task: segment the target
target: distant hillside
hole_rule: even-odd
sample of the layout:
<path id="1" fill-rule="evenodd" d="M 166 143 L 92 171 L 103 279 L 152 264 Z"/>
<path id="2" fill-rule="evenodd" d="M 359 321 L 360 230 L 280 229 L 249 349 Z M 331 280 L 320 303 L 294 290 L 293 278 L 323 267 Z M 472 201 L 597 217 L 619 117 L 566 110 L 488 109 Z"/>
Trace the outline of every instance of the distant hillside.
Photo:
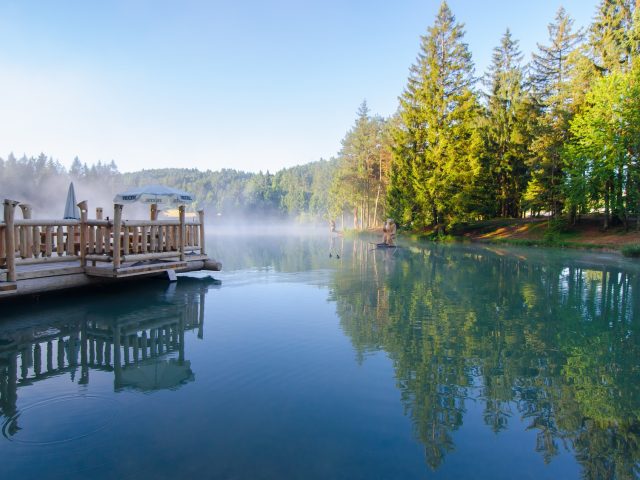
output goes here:
<path id="1" fill-rule="evenodd" d="M 321 221 L 327 216 L 330 186 L 337 164 L 336 160 L 321 160 L 304 165 L 284 169 L 274 173 L 251 173 L 228 169 L 217 171 L 177 168 L 144 170 L 130 173 L 120 173 L 114 163 L 90 165 L 83 164 L 76 158 L 69 170 L 53 159 L 42 154 L 37 157 L 23 157 L 18 159 L 11 155 L 4 159 L 0 158 L 0 197 L 13 199 L 32 204 L 37 216 L 58 216 L 62 212 L 68 184 L 73 181 L 76 187 L 77 197 L 90 200 L 90 207 L 101 205 L 107 209 L 115 193 L 129 187 L 156 183 L 182 189 L 194 194 L 196 201 L 190 208 L 202 208 L 226 218 L 268 218 L 291 219 L 302 221 Z"/>

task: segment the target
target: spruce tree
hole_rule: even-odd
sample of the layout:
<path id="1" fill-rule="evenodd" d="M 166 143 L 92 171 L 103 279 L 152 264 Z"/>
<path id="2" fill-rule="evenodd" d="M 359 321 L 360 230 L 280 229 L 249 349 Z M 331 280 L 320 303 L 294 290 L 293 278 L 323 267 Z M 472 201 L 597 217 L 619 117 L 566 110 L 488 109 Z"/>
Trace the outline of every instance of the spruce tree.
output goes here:
<path id="1" fill-rule="evenodd" d="M 518 43 L 507 29 L 501 40 L 500 45 L 494 49 L 493 60 L 485 80 L 488 91 L 487 98 L 487 117 L 483 135 L 484 139 L 482 179 L 485 202 L 493 205 L 491 214 L 504 217 L 518 217 L 521 213 L 521 202 L 528 180 L 527 160 L 529 156 L 528 147 L 530 142 L 531 124 L 533 117 L 532 101 L 525 85 L 523 68 L 521 64 L 523 56 L 518 47 Z"/>
<path id="2" fill-rule="evenodd" d="M 563 192 L 564 176 L 562 158 L 562 148 L 569 138 L 568 125 L 575 112 L 574 94 L 571 81 L 575 72 L 575 63 L 570 60 L 582 37 L 580 32 L 573 31 L 573 22 L 564 9 L 560 7 L 553 22 L 548 26 L 549 38 L 549 45 L 538 45 L 538 52 L 533 54 L 531 81 L 539 111 L 535 137 L 530 148 L 532 155 L 531 166 L 531 179 L 525 196 L 531 210 L 538 211 L 542 209 L 546 210 L 553 216 L 561 212 L 564 204 Z"/>
<path id="3" fill-rule="evenodd" d="M 633 54 L 633 45 L 632 41 L 634 8 L 635 0 L 602 0 L 599 6 L 594 20 L 589 30 L 589 47 L 592 60 L 597 69 L 604 75 L 617 71 L 627 71 L 630 67 Z"/>
<path id="4" fill-rule="evenodd" d="M 479 144 L 475 123 L 478 117 L 479 107 L 474 90 L 473 65 L 470 51 L 463 41 L 464 34 L 463 25 L 457 23 L 447 3 L 443 1 L 433 25 L 421 40 L 420 52 L 416 62 L 411 68 L 407 86 L 400 99 L 400 124 L 394 135 L 395 143 L 393 174 L 389 193 L 392 211 L 398 212 L 404 221 L 413 221 L 417 227 L 429 224 L 448 224 L 464 218 L 468 210 L 470 190 L 478 165 L 475 153 Z"/>

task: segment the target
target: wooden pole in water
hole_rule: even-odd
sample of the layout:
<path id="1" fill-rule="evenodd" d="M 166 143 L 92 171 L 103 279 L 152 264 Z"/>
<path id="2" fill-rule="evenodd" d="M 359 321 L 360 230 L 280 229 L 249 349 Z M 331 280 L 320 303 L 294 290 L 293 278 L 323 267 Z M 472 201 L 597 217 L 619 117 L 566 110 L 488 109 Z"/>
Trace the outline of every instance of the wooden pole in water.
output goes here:
<path id="1" fill-rule="evenodd" d="M 203 211 L 202 209 L 198 211 L 200 226 L 200 232 L 199 230 L 200 236 L 200 253 L 201 255 L 205 255 L 205 242 L 204 213 L 204 209 Z"/>
<path id="2" fill-rule="evenodd" d="M 186 238 L 185 217 L 185 205 L 180 205 L 179 208 L 179 220 L 180 224 L 179 229 L 179 245 L 180 261 L 185 261 L 185 242 Z"/>
<path id="3" fill-rule="evenodd" d="M 120 268 L 121 259 L 120 246 L 121 240 L 122 214 L 123 205 L 119 204 L 114 204 L 114 212 L 113 235 L 113 264 L 114 270 Z"/>
<path id="4" fill-rule="evenodd" d="M 80 248 L 81 266 L 84 267 L 86 266 L 87 240 L 87 234 L 88 206 L 87 201 L 82 201 L 77 204 L 80 210 L 81 219 L 80 220 Z"/>
<path id="5" fill-rule="evenodd" d="M 5 241 L 6 260 L 7 272 L 7 281 L 12 282 L 16 282 L 15 259 L 15 238 L 13 234 L 14 230 L 14 222 L 15 208 L 19 202 L 7 199 L 4 199 L 4 216 L 6 228 Z"/>

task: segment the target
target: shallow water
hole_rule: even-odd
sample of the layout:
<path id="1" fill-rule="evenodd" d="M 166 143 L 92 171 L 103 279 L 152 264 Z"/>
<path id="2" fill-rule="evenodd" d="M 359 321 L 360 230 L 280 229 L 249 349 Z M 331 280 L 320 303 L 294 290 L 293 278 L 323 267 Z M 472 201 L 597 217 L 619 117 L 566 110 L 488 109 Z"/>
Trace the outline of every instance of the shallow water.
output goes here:
<path id="1" fill-rule="evenodd" d="M 397 250 L 372 250 L 367 242 L 321 236 L 224 236 L 209 239 L 211 255 L 223 262 L 225 271 L 214 274 L 223 284 L 182 277 L 176 285 L 160 281 L 42 299 L 37 305 L 0 306 L 0 463 L 3 478 L 477 478 L 636 478 L 640 471 L 640 263 L 581 252 L 408 244 Z"/>

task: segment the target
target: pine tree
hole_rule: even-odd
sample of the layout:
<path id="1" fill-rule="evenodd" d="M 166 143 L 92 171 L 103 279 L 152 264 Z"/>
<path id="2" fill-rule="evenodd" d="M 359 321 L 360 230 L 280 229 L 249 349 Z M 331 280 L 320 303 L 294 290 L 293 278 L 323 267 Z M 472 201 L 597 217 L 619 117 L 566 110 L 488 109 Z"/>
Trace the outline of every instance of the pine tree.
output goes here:
<path id="1" fill-rule="evenodd" d="M 420 52 L 416 62 L 411 68 L 407 86 L 400 99 L 400 125 L 394 133 L 395 146 L 393 171 L 389 194 L 391 210 L 400 214 L 404 221 L 412 220 L 416 226 L 446 224 L 462 219 L 467 215 L 471 184 L 479 168 L 474 154 L 477 149 L 478 138 L 475 123 L 479 113 L 479 106 L 473 88 L 474 81 L 471 54 L 463 40 L 464 34 L 463 25 L 457 23 L 447 3 L 443 2 L 436 17 L 435 23 L 422 38 Z"/>
<path id="2" fill-rule="evenodd" d="M 549 38 L 549 45 L 538 45 L 538 53 L 533 53 L 532 71 L 531 80 L 539 110 L 539 114 L 534 140 L 531 144 L 532 161 L 530 166 L 532 175 L 526 194 L 530 209 L 535 210 L 544 208 L 553 216 L 561 212 L 564 204 L 563 194 L 564 174 L 561 154 L 564 144 L 569 140 L 568 125 L 575 112 L 574 94 L 571 81 L 575 72 L 575 63 L 571 61 L 571 57 L 582 37 L 581 32 L 573 32 L 573 22 L 564 9 L 560 7 L 553 22 L 548 26 Z"/>
<path id="3" fill-rule="evenodd" d="M 484 142 L 483 168 L 482 175 L 483 201 L 492 205 L 492 209 L 484 208 L 484 212 L 504 217 L 519 217 L 521 213 L 521 203 L 528 180 L 527 160 L 529 156 L 528 148 L 533 114 L 532 102 L 525 86 L 524 73 L 521 64 L 523 55 L 518 48 L 518 43 L 507 29 L 501 40 L 500 45 L 494 49 L 493 60 L 486 78 L 488 90 L 487 99 L 487 121 L 483 130 Z"/>
<path id="4" fill-rule="evenodd" d="M 615 71 L 629 71 L 633 54 L 633 45 L 632 40 L 633 32 L 634 0 L 602 0 L 598 8 L 597 13 L 589 31 L 589 46 L 592 60 L 598 71 L 605 75 Z"/>

